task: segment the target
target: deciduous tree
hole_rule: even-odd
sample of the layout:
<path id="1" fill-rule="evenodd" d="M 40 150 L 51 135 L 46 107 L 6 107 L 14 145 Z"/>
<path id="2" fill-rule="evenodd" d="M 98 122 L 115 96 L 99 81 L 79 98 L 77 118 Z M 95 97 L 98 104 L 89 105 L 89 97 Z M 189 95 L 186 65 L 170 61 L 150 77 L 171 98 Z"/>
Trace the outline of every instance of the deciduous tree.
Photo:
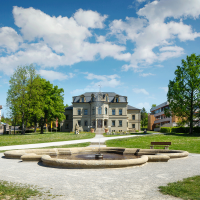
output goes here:
<path id="1" fill-rule="evenodd" d="M 186 60 L 182 59 L 182 66 L 177 66 L 177 68 L 175 72 L 175 76 L 174 80 L 170 80 L 168 85 L 169 89 L 167 95 L 168 100 L 170 109 L 173 114 L 179 117 L 188 121 L 190 125 L 190 129 L 189 133 L 192 134 L 193 132 L 193 126 L 195 122 L 199 122 L 198 114 L 199 114 L 200 89 L 200 56 L 196 56 L 195 54 L 190 55 L 192 56 L 187 56 Z"/>

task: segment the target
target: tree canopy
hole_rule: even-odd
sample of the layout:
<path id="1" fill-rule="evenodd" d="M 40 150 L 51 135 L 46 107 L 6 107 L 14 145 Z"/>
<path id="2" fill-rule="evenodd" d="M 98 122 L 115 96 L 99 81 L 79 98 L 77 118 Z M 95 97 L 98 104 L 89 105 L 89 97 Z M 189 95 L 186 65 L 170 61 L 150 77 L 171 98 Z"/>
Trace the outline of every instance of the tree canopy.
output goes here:
<path id="1" fill-rule="evenodd" d="M 22 134 L 24 134 L 28 123 L 32 124 L 33 121 L 36 128 L 36 123 L 40 121 L 41 127 L 41 133 L 43 133 L 43 128 L 45 121 L 49 122 L 57 118 L 60 121 L 64 119 L 64 108 L 63 99 L 64 101 L 63 95 L 64 91 L 62 88 L 60 89 L 44 79 L 37 75 L 34 67 L 35 66 L 32 65 L 28 66 L 18 67 L 11 78 L 9 82 L 10 83 L 10 87 L 8 91 L 7 100 L 7 105 L 10 110 L 10 114 L 13 119 L 21 119 L 22 130 Z"/>
<path id="2" fill-rule="evenodd" d="M 182 59 L 182 66 L 177 66 L 177 68 L 175 71 L 175 76 L 174 80 L 170 80 L 168 85 L 169 89 L 167 94 L 167 98 L 169 103 L 171 114 L 175 115 L 189 122 L 190 126 L 190 134 L 194 133 L 193 132 L 193 126 L 197 123 L 199 122 L 199 118 L 200 88 L 200 56 L 196 56 L 195 54 L 190 55 L 192 56 L 187 56 L 186 60 Z"/>
<path id="3" fill-rule="evenodd" d="M 141 124 L 142 128 L 148 125 L 148 115 L 145 108 L 143 107 L 141 111 Z"/>

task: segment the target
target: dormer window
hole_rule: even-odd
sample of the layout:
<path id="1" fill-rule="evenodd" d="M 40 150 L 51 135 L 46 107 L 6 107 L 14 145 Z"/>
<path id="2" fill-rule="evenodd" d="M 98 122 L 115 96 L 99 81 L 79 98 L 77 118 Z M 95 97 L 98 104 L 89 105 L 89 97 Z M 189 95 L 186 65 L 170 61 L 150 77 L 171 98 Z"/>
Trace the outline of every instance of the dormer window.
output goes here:
<path id="1" fill-rule="evenodd" d="M 108 102 L 108 96 L 106 96 L 106 102 Z"/>
<path id="2" fill-rule="evenodd" d="M 116 98 L 116 102 L 119 102 L 119 98 L 117 96 Z"/>
<path id="3" fill-rule="evenodd" d="M 82 97 L 81 100 L 81 102 L 84 102 L 84 97 Z"/>

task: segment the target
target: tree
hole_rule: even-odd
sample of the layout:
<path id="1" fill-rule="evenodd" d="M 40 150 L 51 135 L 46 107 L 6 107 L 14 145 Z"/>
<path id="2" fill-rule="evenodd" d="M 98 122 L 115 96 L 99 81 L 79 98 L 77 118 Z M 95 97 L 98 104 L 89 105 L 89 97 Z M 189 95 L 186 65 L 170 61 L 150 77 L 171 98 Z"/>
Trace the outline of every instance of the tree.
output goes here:
<path id="1" fill-rule="evenodd" d="M 156 107 L 156 104 L 152 104 L 152 108 Z"/>
<path id="2" fill-rule="evenodd" d="M 182 63 L 182 67 L 178 66 L 176 70 L 175 71 L 175 76 L 174 80 L 170 80 L 168 85 L 169 89 L 167 94 L 167 98 L 168 100 L 171 113 L 189 122 L 190 126 L 190 130 L 189 133 L 192 134 L 193 132 L 193 127 L 194 123 L 199 121 L 199 114 L 198 109 L 199 111 L 200 91 L 200 56 L 196 56 L 195 54 L 190 55 L 192 56 L 187 56 L 186 61 L 183 58 Z"/>
<path id="3" fill-rule="evenodd" d="M 33 91 L 32 84 L 31 84 L 36 75 L 36 71 L 33 65 L 28 66 L 18 67 L 14 73 L 9 82 L 10 83 L 10 87 L 8 91 L 7 102 L 7 106 L 11 111 L 11 115 L 13 118 L 20 115 L 22 119 L 22 134 L 25 134 L 25 130 L 26 128 L 25 123 L 27 126 L 27 122 L 29 115 L 30 107 L 30 103 L 33 97 L 32 93 Z"/>
<path id="4" fill-rule="evenodd" d="M 144 107 L 143 107 L 141 111 L 141 126 L 144 127 L 148 125 L 148 115 Z"/>

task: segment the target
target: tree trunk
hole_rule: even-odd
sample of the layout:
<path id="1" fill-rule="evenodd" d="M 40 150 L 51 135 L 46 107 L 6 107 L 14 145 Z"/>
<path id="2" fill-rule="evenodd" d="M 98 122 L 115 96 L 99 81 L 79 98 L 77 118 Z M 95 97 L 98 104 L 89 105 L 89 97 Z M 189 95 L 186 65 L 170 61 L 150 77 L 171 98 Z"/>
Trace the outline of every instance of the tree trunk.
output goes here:
<path id="1" fill-rule="evenodd" d="M 14 117 L 14 134 L 15 136 L 15 131 L 16 121 L 16 117 Z"/>
<path id="2" fill-rule="evenodd" d="M 41 118 L 40 123 L 41 127 L 41 131 L 40 134 L 41 134 L 45 133 L 43 131 L 44 127 L 43 129 L 44 125 L 44 120 L 45 119 Z"/>
<path id="3" fill-rule="evenodd" d="M 190 127 L 189 134 L 193 134 L 193 89 L 191 92 L 191 103 L 190 116 Z"/>
<path id="4" fill-rule="evenodd" d="M 22 129 L 21 134 L 24 135 L 25 134 L 24 129 L 24 112 L 22 115 Z"/>

